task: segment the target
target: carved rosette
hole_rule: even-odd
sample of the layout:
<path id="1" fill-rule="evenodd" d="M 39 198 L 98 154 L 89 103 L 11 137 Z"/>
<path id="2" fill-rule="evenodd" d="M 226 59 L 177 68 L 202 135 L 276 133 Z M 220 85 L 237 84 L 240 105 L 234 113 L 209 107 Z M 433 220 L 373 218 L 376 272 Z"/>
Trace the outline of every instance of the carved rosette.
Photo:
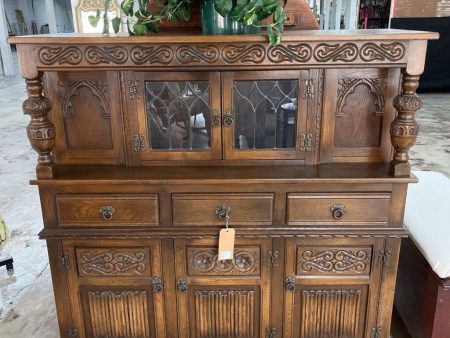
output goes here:
<path id="1" fill-rule="evenodd" d="M 26 85 L 28 97 L 24 102 L 22 107 L 25 114 L 30 115 L 31 120 L 27 127 L 27 132 L 28 138 L 32 147 L 38 154 L 37 177 L 40 178 L 49 178 L 53 177 L 54 169 L 54 161 L 51 152 L 55 143 L 55 128 L 52 122 L 49 120 L 48 115 L 52 108 L 50 100 L 43 96 L 42 73 L 39 73 L 39 77 L 32 79 L 26 79 Z"/>
<path id="2" fill-rule="evenodd" d="M 391 163 L 391 167 L 393 174 L 397 176 L 402 175 L 409 175 L 410 169 L 408 150 L 414 145 L 419 131 L 419 127 L 415 119 L 415 112 L 422 107 L 422 100 L 415 92 L 418 86 L 419 76 L 413 76 L 404 72 L 402 84 L 402 93 L 395 98 L 393 104 L 398 113 L 397 117 L 395 119 L 391 124 L 390 132 L 391 134 L 391 141 L 395 149 L 393 160 Z"/>
<path id="3" fill-rule="evenodd" d="M 316 252 L 312 250 L 306 250 L 300 253 L 298 264 L 303 272 L 317 271 L 324 273 L 330 272 L 337 273 L 349 272 L 356 273 L 362 273 L 367 272 L 370 264 L 370 259 L 366 250 L 359 250 L 355 251 L 351 250 L 328 250 Z"/>
<path id="4" fill-rule="evenodd" d="M 102 252 L 94 254 L 87 252 L 81 254 L 81 272 L 88 275 L 91 274 L 118 275 L 130 272 L 137 274 L 142 274 L 146 268 L 145 262 L 146 260 L 146 256 L 144 252 L 119 252 L 112 251 L 108 252 Z"/>

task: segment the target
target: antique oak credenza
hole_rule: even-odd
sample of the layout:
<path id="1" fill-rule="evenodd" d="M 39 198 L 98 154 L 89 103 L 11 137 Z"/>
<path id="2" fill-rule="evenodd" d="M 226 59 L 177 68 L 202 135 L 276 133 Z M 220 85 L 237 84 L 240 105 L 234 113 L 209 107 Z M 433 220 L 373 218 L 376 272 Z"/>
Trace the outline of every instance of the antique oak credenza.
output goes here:
<path id="1" fill-rule="evenodd" d="M 59 35 L 10 38 L 17 46 L 21 70 L 29 93 L 22 110 L 32 118 L 26 130 L 32 147 L 38 154 L 37 179 L 30 181 L 39 188 L 44 224 L 40 237 L 47 241 L 61 337 L 75 338 L 164 337 L 223 338 L 227 337 L 388 338 L 401 237 L 405 237 L 403 214 L 408 183 L 414 182 L 408 159 L 408 150 L 414 143 L 419 129 L 413 114 L 423 105 L 415 92 L 423 69 L 427 40 L 438 38 L 434 33 L 391 30 L 366 31 L 286 31 L 282 44 L 270 48 L 264 36 L 214 36 L 163 34 L 146 37 L 75 35 Z M 236 233 L 234 260 L 217 260 L 218 234 L 227 216 Z"/>

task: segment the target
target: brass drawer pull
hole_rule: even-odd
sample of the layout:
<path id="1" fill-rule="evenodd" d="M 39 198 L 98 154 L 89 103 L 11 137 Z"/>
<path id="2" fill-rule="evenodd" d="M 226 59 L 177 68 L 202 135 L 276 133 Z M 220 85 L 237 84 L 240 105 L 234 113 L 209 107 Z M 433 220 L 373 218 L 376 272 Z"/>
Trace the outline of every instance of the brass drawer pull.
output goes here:
<path id="1" fill-rule="evenodd" d="M 111 206 L 102 206 L 99 210 L 99 212 L 102 217 L 105 221 L 110 221 L 113 217 L 114 213 L 116 212 L 115 209 Z"/>
<path id="2" fill-rule="evenodd" d="M 294 279 L 294 277 L 287 277 L 285 281 L 285 287 L 288 292 L 293 293 L 295 291 L 296 287 Z"/>
<path id="3" fill-rule="evenodd" d="M 187 282 L 185 278 L 177 278 L 177 291 L 181 293 L 182 293 L 186 292 L 187 288 Z"/>
<path id="4" fill-rule="evenodd" d="M 217 217 L 221 220 L 225 220 L 229 218 L 230 217 L 229 214 L 231 210 L 231 207 L 226 204 L 222 205 L 224 206 L 218 207 L 216 209 L 216 213 Z"/>
<path id="5" fill-rule="evenodd" d="M 334 204 L 330 209 L 332 215 L 335 220 L 341 220 L 344 216 L 346 212 L 346 208 L 345 205 L 339 204 Z"/>
<path id="6" fill-rule="evenodd" d="M 221 120 L 219 111 L 216 109 L 214 109 L 211 114 L 211 123 L 212 127 L 219 127 L 221 124 Z"/>
<path id="7" fill-rule="evenodd" d="M 162 282 L 160 278 L 155 277 L 152 281 L 153 287 L 154 292 L 157 293 L 161 292 L 163 289 L 163 287 Z"/>

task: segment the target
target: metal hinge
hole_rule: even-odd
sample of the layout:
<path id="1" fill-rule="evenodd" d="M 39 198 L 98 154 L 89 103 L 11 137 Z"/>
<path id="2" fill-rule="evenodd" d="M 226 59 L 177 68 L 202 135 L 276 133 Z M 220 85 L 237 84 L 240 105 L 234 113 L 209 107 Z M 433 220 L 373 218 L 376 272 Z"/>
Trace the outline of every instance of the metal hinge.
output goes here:
<path id="1" fill-rule="evenodd" d="M 276 328 L 266 328 L 265 333 L 265 338 L 276 338 Z"/>
<path id="2" fill-rule="evenodd" d="M 81 337 L 79 335 L 79 331 L 77 329 L 73 328 L 69 330 L 69 338 L 77 338 Z"/>
<path id="3" fill-rule="evenodd" d="M 372 329 L 372 338 L 380 338 L 381 336 L 382 328 L 380 327 L 375 327 L 373 328 Z"/>
<path id="4" fill-rule="evenodd" d="M 58 258 L 58 265 L 63 268 L 68 269 L 70 266 L 70 261 L 69 256 L 67 252 L 60 252 Z"/>
<path id="5" fill-rule="evenodd" d="M 312 149 L 312 143 L 313 135 L 311 134 L 301 134 L 300 137 L 300 150 L 303 151 L 310 152 Z"/>
<path id="6" fill-rule="evenodd" d="M 391 251 L 389 250 L 381 250 L 378 257 L 378 266 L 381 267 L 385 267 L 390 266 L 391 258 Z"/>
<path id="7" fill-rule="evenodd" d="M 275 251 L 270 250 L 268 253 L 268 266 L 270 267 L 274 267 L 278 265 L 278 260 L 279 252 L 275 250 Z"/>
<path id="8" fill-rule="evenodd" d="M 303 90 L 302 94 L 302 98 L 305 99 L 311 99 L 315 97 L 314 79 L 309 79 L 307 80 L 303 80 L 302 82 L 303 86 L 302 90 Z"/>
<path id="9" fill-rule="evenodd" d="M 133 150 L 136 152 L 144 151 L 145 149 L 145 144 L 144 135 L 140 134 L 134 134 L 133 137 Z"/>

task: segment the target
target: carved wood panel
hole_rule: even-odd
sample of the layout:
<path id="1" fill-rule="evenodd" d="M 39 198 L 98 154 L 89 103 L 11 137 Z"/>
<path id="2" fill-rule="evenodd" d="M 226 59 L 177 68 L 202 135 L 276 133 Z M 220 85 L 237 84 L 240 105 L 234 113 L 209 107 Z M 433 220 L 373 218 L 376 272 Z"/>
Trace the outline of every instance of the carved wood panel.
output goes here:
<path id="1" fill-rule="evenodd" d="M 400 63 L 407 63 L 407 44 L 403 41 L 387 42 L 337 41 L 332 43 L 314 42 L 288 42 L 272 47 L 265 43 L 236 43 L 230 44 L 224 43 L 212 45 L 207 43 L 179 44 L 145 44 L 132 46 L 128 45 L 120 46 L 110 44 L 94 45 L 79 45 L 75 46 L 67 45 L 36 46 L 38 65 L 44 67 L 101 65 L 106 66 L 145 66 L 152 67 L 171 66 L 226 65 L 286 65 L 337 64 L 359 63 L 366 64 L 375 63 L 379 64 Z"/>
<path id="2" fill-rule="evenodd" d="M 95 291 L 87 292 L 88 303 L 89 307 L 89 320 L 92 328 L 91 337 L 96 338 L 114 338 L 131 337 L 148 338 L 152 336 L 150 332 L 151 329 L 149 321 L 148 296 L 146 291 L 134 291 Z"/>
<path id="3" fill-rule="evenodd" d="M 107 85 L 106 81 L 59 81 L 61 97 L 61 114 L 63 118 L 65 141 L 66 147 L 70 150 L 113 150 L 112 130 L 110 110 L 107 94 Z M 79 132 L 83 129 L 83 133 Z"/>
<path id="4" fill-rule="evenodd" d="M 151 276 L 150 264 L 151 260 L 149 248 L 124 248 L 76 248 L 76 254 L 78 273 L 80 277 L 130 277 Z"/>
<path id="5" fill-rule="evenodd" d="M 338 274 L 347 275 L 368 275 L 370 271 L 372 256 L 372 247 L 345 247 L 309 246 L 302 246 L 297 248 L 297 275 L 334 275 Z"/>
<path id="6" fill-rule="evenodd" d="M 218 261 L 218 252 L 217 247 L 187 247 L 187 271 L 189 276 L 200 276 L 204 275 L 213 276 L 260 276 L 261 272 L 261 256 L 260 247 L 247 247 L 239 246 L 235 248 L 233 261 L 229 260 L 223 261 Z"/>
<path id="7" fill-rule="evenodd" d="M 258 314 L 258 307 L 254 304 L 258 295 L 252 290 L 195 290 L 194 295 L 195 306 L 196 328 L 195 337 L 202 338 L 244 337 L 247 338 L 254 337 L 258 337 L 258 325 L 255 321 L 257 317 L 254 316 Z"/>
<path id="8" fill-rule="evenodd" d="M 364 321 L 365 313 L 364 309 L 365 305 L 365 292 L 361 289 L 330 289 L 324 288 L 319 290 L 302 289 L 298 297 L 300 311 L 298 320 L 295 322 L 297 334 L 296 337 L 307 338 L 321 338 L 325 337 L 342 338 L 359 338 L 363 336 L 363 329 L 362 324 Z"/>

